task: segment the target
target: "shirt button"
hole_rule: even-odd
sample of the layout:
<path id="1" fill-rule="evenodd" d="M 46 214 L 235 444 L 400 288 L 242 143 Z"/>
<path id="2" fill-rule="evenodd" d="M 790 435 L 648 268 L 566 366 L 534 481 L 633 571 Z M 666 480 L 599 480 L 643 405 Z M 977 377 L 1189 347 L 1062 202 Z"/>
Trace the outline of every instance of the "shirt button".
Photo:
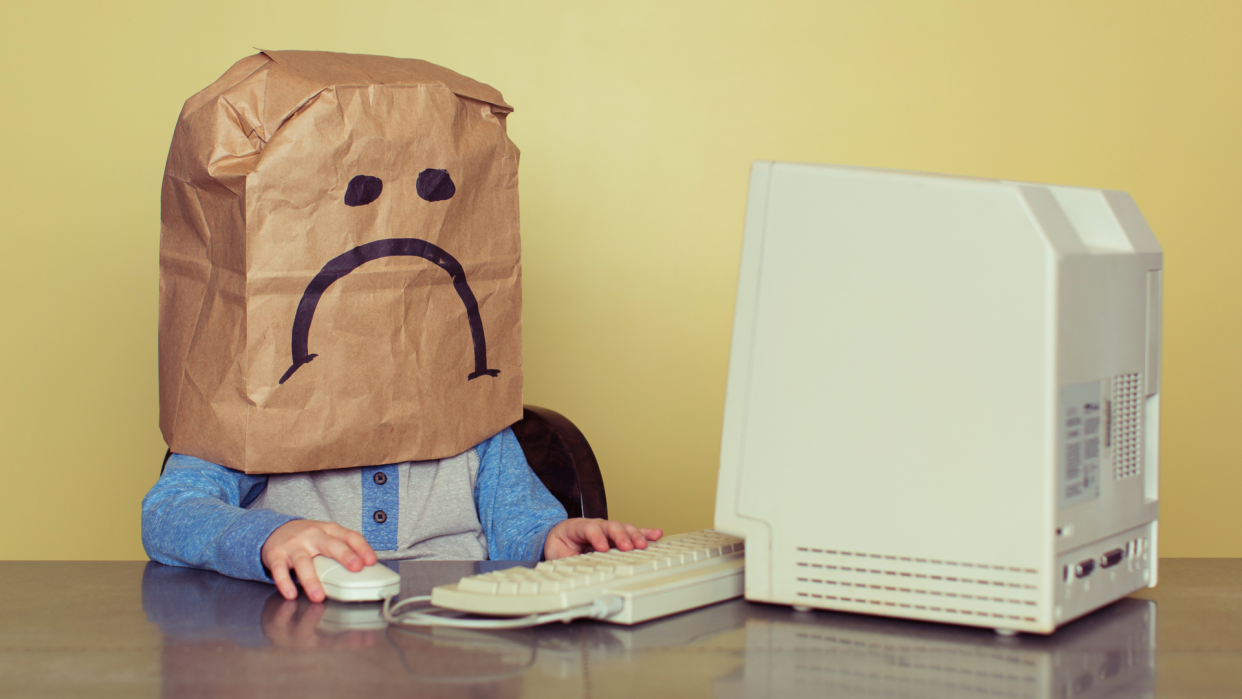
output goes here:
<path id="1" fill-rule="evenodd" d="M 382 510 L 376 510 L 373 515 L 374 521 L 381 524 L 387 521 L 387 517 L 386 513 Z"/>
<path id="2" fill-rule="evenodd" d="M 373 478 L 374 482 L 378 485 L 383 485 L 387 482 L 387 477 L 385 473 L 381 472 L 375 472 Z"/>

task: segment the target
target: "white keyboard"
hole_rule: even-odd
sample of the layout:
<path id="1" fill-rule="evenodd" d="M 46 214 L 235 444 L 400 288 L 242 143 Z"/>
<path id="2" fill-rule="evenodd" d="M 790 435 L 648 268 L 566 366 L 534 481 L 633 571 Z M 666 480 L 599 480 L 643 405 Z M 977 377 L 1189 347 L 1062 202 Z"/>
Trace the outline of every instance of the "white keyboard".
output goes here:
<path id="1" fill-rule="evenodd" d="M 646 550 L 596 552 L 540 563 L 534 569 L 518 567 L 463 578 L 456 584 L 435 587 L 430 602 L 439 607 L 490 616 L 517 616 L 560 611 L 585 605 L 603 596 L 620 597 L 625 603 L 620 611 L 601 620 L 629 625 L 741 596 L 743 592 L 744 540 L 707 530 L 670 536 L 649 544 Z"/>

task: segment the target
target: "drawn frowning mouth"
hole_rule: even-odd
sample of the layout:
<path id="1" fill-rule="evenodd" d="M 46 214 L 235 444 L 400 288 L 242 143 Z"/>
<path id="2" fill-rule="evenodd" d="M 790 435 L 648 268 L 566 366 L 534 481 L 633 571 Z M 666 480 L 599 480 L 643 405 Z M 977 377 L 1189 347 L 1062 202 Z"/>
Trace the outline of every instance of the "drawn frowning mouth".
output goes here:
<path id="1" fill-rule="evenodd" d="M 469 286 L 463 267 L 452 255 L 432 243 L 416 238 L 392 238 L 374 241 L 354 248 L 330 260 L 309 283 L 299 303 L 293 323 L 291 347 L 292 364 L 278 382 L 282 385 L 301 367 L 319 356 L 309 352 L 309 334 L 312 321 L 321 296 L 333 283 L 369 262 L 386 257 L 401 256 L 421 257 L 435 264 L 449 274 L 453 284 L 465 308 L 473 342 L 475 370 L 468 375 L 467 381 L 484 375 L 496 377 L 500 370 L 487 369 L 487 355 L 485 334 L 476 298 Z"/>

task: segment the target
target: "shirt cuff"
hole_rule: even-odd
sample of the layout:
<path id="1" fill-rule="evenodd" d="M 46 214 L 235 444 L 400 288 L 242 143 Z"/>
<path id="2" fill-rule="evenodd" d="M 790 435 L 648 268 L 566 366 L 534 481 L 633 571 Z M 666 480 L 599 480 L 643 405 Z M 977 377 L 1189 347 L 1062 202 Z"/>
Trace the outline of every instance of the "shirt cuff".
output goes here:
<path id="1" fill-rule="evenodd" d="M 272 579 L 262 563 L 261 551 L 264 544 L 273 532 L 285 523 L 303 518 L 277 512 L 269 509 L 248 510 L 223 533 L 218 542 L 218 553 L 220 564 L 220 572 L 233 577 L 272 583 Z"/>
<path id="2" fill-rule="evenodd" d="M 544 553 L 546 549 L 546 540 L 552 528 L 566 520 L 562 519 L 549 525 L 540 537 L 531 537 L 538 542 L 538 549 L 531 553 L 535 554 L 528 560 L 533 560 L 543 562 L 545 559 Z"/>

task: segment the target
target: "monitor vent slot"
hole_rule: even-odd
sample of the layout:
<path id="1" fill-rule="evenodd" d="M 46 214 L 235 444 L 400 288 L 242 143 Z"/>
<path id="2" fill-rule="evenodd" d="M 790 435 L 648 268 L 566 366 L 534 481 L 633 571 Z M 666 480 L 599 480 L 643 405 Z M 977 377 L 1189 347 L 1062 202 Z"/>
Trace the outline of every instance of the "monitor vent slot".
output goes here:
<path id="1" fill-rule="evenodd" d="M 797 547 L 795 554 L 795 595 L 812 606 L 895 615 L 938 616 L 961 623 L 994 624 L 1035 623 L 1038 616 L 1040 574 L 1037 569 L 1006 565 L 804 547 Z"/>
<path id="2" fill-rule="evenodd" d="M 1141 472 L 1142 458 L 1142 436 L 1143 382 L 1141 373 L 1132 373 L 1113 377 L 1110 413 L 1110 437 L 1114 475 L 1116 479 L 1121 479 L 1136 476 Z"/>

